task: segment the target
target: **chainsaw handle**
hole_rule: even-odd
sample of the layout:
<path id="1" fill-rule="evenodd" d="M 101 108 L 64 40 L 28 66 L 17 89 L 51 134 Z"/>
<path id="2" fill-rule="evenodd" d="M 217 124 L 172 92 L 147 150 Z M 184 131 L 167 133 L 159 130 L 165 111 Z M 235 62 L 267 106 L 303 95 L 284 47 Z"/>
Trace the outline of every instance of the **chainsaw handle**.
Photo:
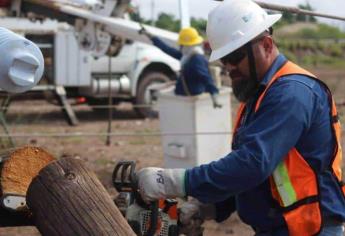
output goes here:
<path id="1" fill-rule="evenodd" d="M 133 161 L 122 161 L 118 162 L 113 171 L 112 177 L 112 181 L 113 185 L 118 192 L 121 192 L 125 190 L 129 191 L 133 190 L 136 192 L 138 188 L 138 182 L 135 173 L 135 169 L 136 163 Z"/>
<path id="2" fill-rule="evenodd" d="M 143 236 L 154 236 L 155 233 L 157 229 L 158 224 L 158 220 L 159 208 L 158 200 L 150 203 L 150 213 L 151 211 L 150 218 L 150 226 L 145 235 Z"/>
<path id="3" fill-rule="evenodd" d="M 151 213 L 150 216 L 150 225 L 146 232 L 144 236 L 154 236 L 158 226 L 159 208 L 159 204 L 158 200 L 151 202 L 148 204 L 144 202 L 138 190 L 138 180 L 135 171 L 135 167 L 136 165 L 134 161 L 119 161 L 113 171 L 112 177 L 112 181 L 114 186 L 118 192 L 132 192 L 136 201 L 138 205 L 146 209 L 149 209 Z"/>
<path id="4" fill-rule="evenodd" d="M 135 172 L 136 163 L 133 161 L 119 161 L 116 165 L 113 171 L 112 177 L 112 181 L 113 185 L 118 192 L 132 192 L 136 201 L 139 205 L 140 206 L 146 209 L 149 209 L 150 204 L 146 204 L 141 197 L 141 196 L 138 190 L 138 179 Z"/>

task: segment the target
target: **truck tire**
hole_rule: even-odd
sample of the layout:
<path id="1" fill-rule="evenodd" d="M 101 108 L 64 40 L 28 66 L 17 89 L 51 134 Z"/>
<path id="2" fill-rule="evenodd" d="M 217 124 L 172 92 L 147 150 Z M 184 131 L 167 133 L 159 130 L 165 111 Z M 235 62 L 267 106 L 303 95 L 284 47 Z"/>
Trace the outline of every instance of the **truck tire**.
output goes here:
<path id="1" fill-rule="evenodd" d="M 156 105 L 156 101 L 153 97 L 152 99 L 149 89 L 154 85 L 167 82 L 171 79 L 165 74 L 161 72 L 149 72 L 144 75 L 139 82 L 137 90 L 136 102 L 135 103 L 139 106 L 135 108 L 137 112 L 141 117 L 146 118 L 154 118 L 158 117 L 158 113 L 157 108 L 154 107 L 155 103 Z"/>

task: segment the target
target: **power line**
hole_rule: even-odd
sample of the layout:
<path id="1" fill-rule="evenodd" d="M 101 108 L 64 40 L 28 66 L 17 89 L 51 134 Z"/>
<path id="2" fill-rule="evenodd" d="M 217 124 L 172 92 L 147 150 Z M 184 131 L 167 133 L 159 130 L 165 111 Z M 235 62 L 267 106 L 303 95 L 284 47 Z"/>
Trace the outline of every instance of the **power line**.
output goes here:
<path id="1" fill-rule="evenodd" d="M 41 111 L 45 109 L 65 109 L 65 107 L 60 105 L 38 105 L 40 106 L 32 105 L 28 105 L 22 106 L 17 105 L 13 106 L 5 107 L 0 107 L 0 111 L 2 110 L 27 111 L 25 110 L 33 111 L 37 111 L 35 110 Z M 72 105 L 73 110 L 74 109 L 80 109 L 78 108 L 85 109 L 91 109 L 89 108 L 96 109 L 100 109 L 119 108 L 125 108 L 125 106 L 121 105 L 89 105 L 79 104 L 77 105 Z M 140 104 L 134 104 L 129 106 L 129 108 L 145 108 L 154 107 L 158 105 Z"/>
<path id="2" fill-rule="evenodd" d="M 129 109 L 136 108 L 145 108 L 156 107 L 159 105 L 155 104 L 131 104 L 127 107 L 123 105 L 92 105 L 82 104 L 78 104 L 76 105 L 72 105 L 72 108 L 76 110 L 80 109 L 81 110 L 86 109 L 84 110 L 95 109 L 104 109 L 115 108 L 113 109 L 120 108 L 131 108 Z M 42 112 L 46 109 L 65 109 L 65 107 L 60 105 L 38 105 L 40 106 L 26 104 L 25 106 L 21 105 L 17 105 L 6 107 L 0 107 L 0 111 L 10 111 L 8 110 L 15 111 L 42 111 Z M 339 105 L 337 106 L 341 106 L 345 103 L 344 102 L 340 102 L 335 104 Z"/>
<path id="3" fill-rule="evenodd" d="M 345 21 L 345 17 L 338 16 L 330 14 L 321 13 L 313 11 L 301 9 L 297 7 L 287 6 L 282 5 L 278 4 L 274 4 L 257 1 L 253 1 L 255 2 L 263 8 L 270 10 L 281 11 L 289 12 L 297 14 L 301 14 L 315 16 L 332 19 L 338 20 Z M 215 0 L 218 1 L 224 1 L 222 0 Z"/>
<path id="4" fill-rule="evenodd" d="M 8 137 L 17 138 L 25 138 L 40 137 L 51 138 L 82 137 L 100 137 L 104 136 L 123 137 L 151 137 L 155 136 L 159 137 L 164 136 L 185 136 L 206 135 L 230 135 L 233 133 L 231 132 L 189 132 L 183 133 L 185 132 L 167 133 L 156 132 L 144 133 L 137 133 L 133 132 L 123 133 L 117 133 L 111 132 L 113 133 L 103 132 L 80 132 L 58 133 L 53 133 L 35 132 L 33 133 L 18 133 L 0 134 L 0 138 L 10 138 Z"/>
<path id="5" fill-rule="evenodd" d="M 286 6 L 275 4 L 266 3 L 257 1 L 254 1 L 263 8 L 271 10 L 282 11 L 291 12 L 291 13 L 308 15 L 312 16 L 316 16 L 326 18 L 338 20 L 343 21 L 345 21 L 345 17 L 338 16 L 334 15 L 321 13 L 313 11 L 301 9 L 297 7 Z"/>

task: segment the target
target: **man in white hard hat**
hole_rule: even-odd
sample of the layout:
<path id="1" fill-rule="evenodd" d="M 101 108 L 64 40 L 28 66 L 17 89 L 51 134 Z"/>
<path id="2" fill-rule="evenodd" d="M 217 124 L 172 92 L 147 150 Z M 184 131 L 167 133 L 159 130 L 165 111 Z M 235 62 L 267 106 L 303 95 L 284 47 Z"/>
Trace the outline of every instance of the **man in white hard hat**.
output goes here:
<path id="1" fill-rule="evenodd" d="M 218 5 L 209 15 L 207 31 L 212 52 L 210 61 L 220 60 L 229 72 L 235 97 L 241 102 L 236 121 L 231 153 L 211 163 L 190 169 L 176 169 L 144 168 L 138 174 L 141 195 L 147 201 L 162 198 L 191 196 L 198 200 L 182 206 L 180 217 L 182 223 L 188 225 L 196 214 L 207 219 L 213 218 L 217 221 L 222 221 L 230 216 L 232 212 L 237 211 L 241 219 L 255 230 L 255 235 L 272 235 L 276 236 L 287 235 L 327 235 L 342 236 L 344 232 L 345 210 L 345 191 L 341 168 L 342 153 L 340 136 L 341 129 L 335 105 L 331 94 L 327 86 L 312 74 L 286 59 L 279 51 L 272 37 L 270 27 L 281 18 L 281 14 L 269 15 L 259 6 L 250 0 L 226 0 Z"/>

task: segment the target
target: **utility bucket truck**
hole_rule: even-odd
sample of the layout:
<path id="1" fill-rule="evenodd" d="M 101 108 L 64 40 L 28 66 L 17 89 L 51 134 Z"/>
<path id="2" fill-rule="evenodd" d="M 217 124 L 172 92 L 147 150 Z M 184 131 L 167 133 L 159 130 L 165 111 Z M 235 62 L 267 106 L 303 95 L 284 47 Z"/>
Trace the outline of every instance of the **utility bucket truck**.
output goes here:
<path id="1" fill-rule="evenodd" d="M 145 117 L 154 116 L 158 113 L 153 109 L 150 88 L 159 83 L 163 83 L 175 79 L 180 68 L 179 62 L 153 46 L 145 36 L 138 33 L 141 27 L 139 23 L 129 20 L 125 18 L 129 5 L 129 1 L 123 0 L 76 0 L 72 1 L 62 0 L 55 1 L 49 0 L 15 0 L 11 1 L 0 1 L 3 15 L 0 19 L 0 25 L 23 35 L 36 43 L 44 53 L 46 66 L 45 76 L 50 86 L 58 87 L 67 92 L 67 96 L 84 96 L 91 105 L 106 103 L 109 93 L 109 85 L 114 104 L 121 101 L 130 101 L 138 105 L 136 109 L 140 115 Z M 171 45 L 175 46 L 178 34 L 149 26 L 144 27 L 151 33 L 159 37 Z M 111 74 L 108 72 L 111 67 Z"/>

